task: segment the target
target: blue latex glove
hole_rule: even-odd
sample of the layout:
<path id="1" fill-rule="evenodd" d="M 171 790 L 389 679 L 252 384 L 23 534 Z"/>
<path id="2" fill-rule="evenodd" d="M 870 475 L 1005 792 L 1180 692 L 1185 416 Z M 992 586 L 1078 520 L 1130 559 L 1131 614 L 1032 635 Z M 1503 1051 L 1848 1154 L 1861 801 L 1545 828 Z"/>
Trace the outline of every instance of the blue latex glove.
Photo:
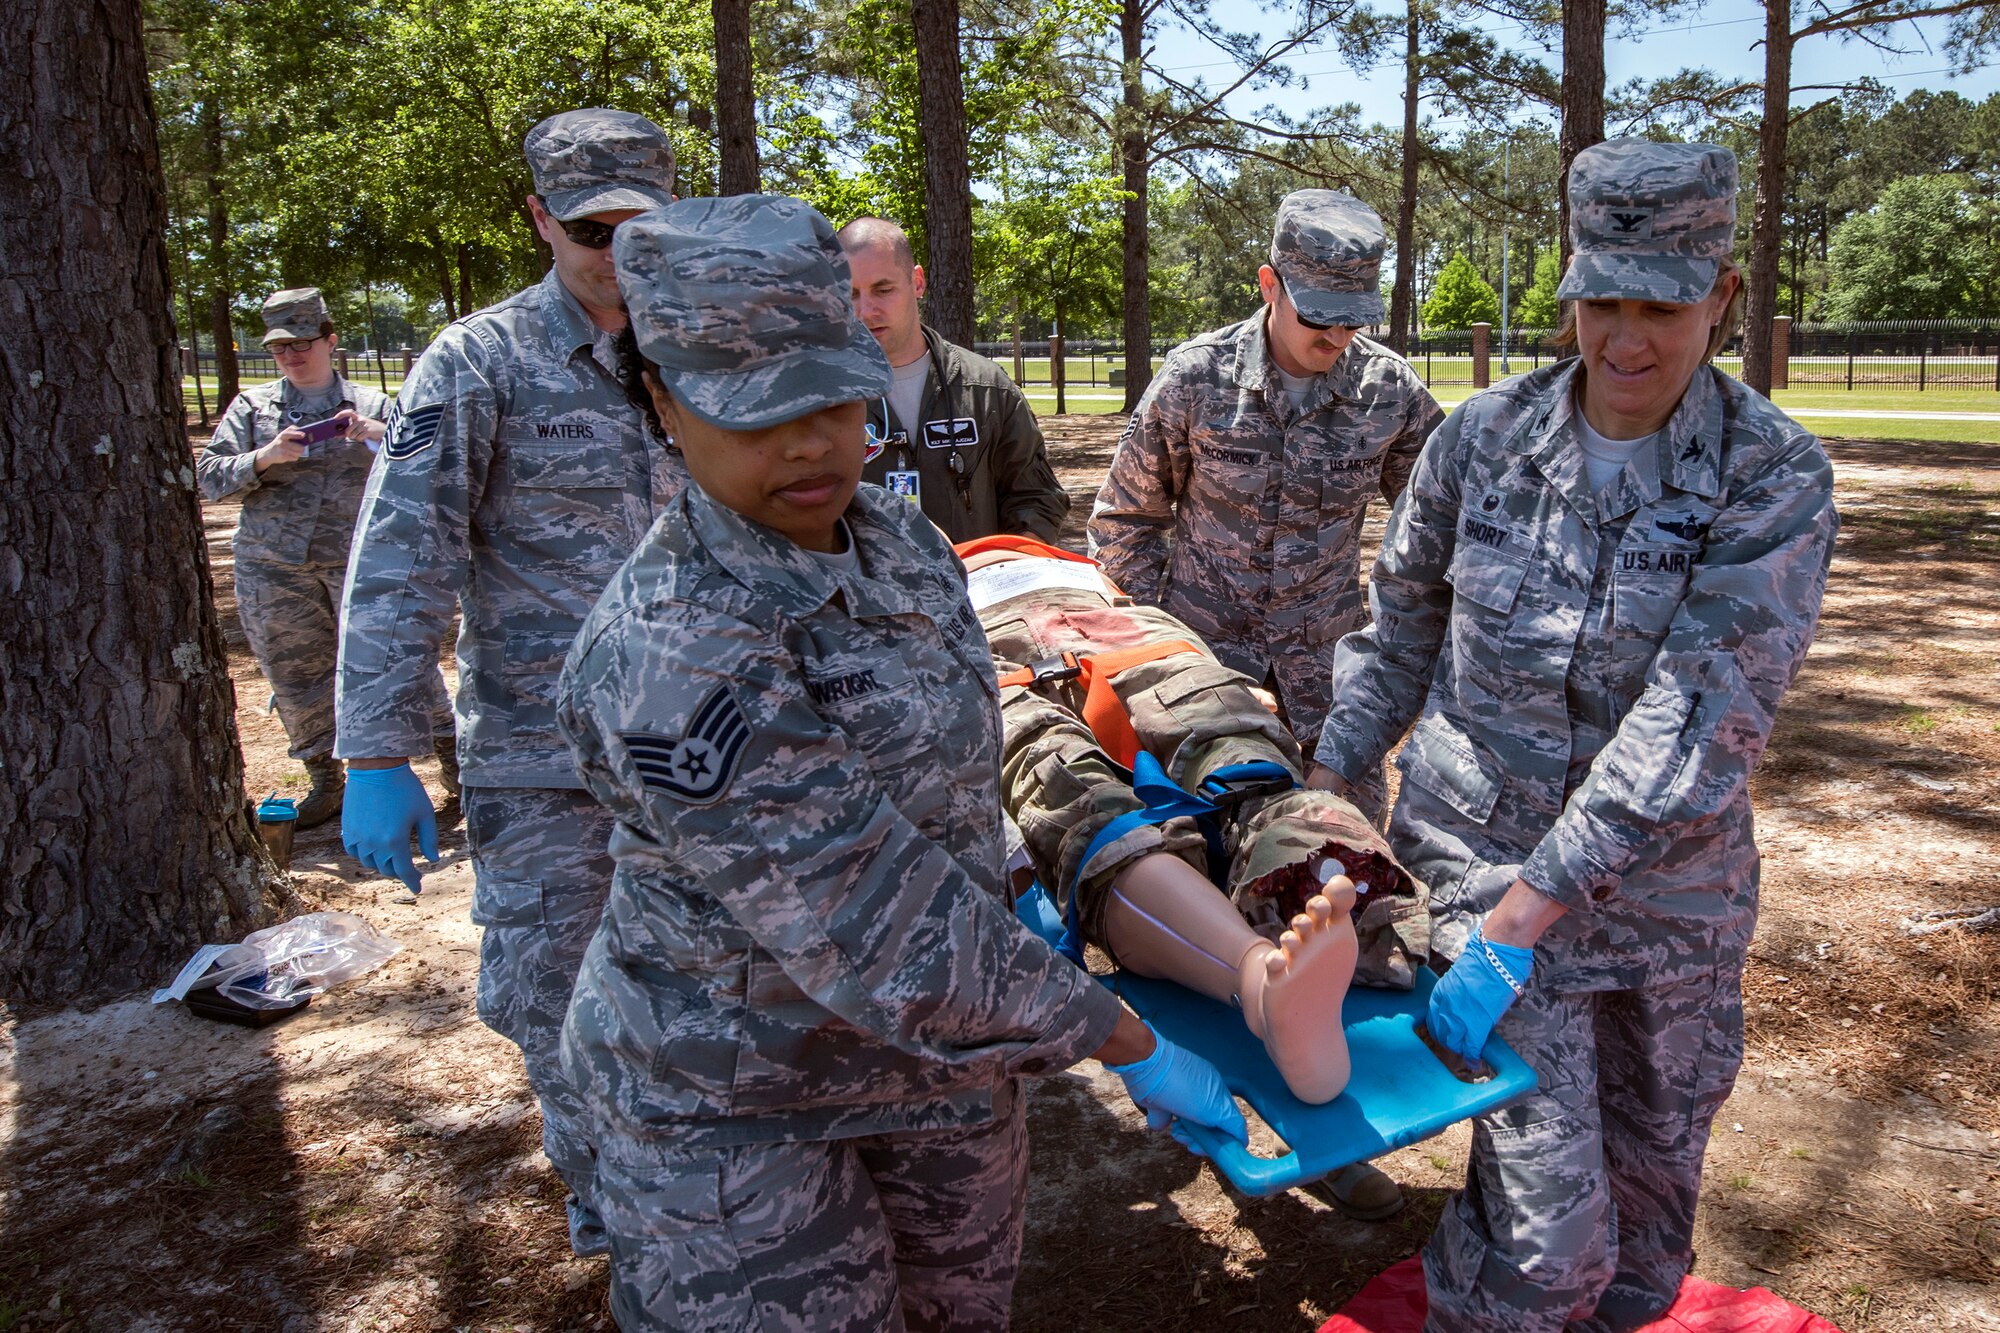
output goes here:
<path id="1" fill-rule="evenodd" d="M 1441 1044 L 1469 1061 L 1478 1061 L 1495 1024 L 1524 990 L 1533 966 L 1533 950 L 1486 941 L 1481 930 L 1475 929 L 1459 959 L 1448 969 L 1431 994 L 1426 1019 L 1427 1030 Z"/>
<path id="2" fill-rule="evenodd" d="M 413 894 L 421 892 L 421 880 L 411 850 L 411 838 L 414 833 L 427 860 L 438 861 L 436 815 L 423 785 L 406 762 L 390 769 L 349 769 L 342 813 L 342 838 L 344 849 L 367 869 L 401 879 Z"/>
<path id="3" fill-rule="evenodd" d="M 1157 1040 L 1155 1051 L 1143 1060 L 1128 1065 L 1106 1065 L 1108 1070 L 1121 1078 L 1132 1101 L 1146 1112 L 1150 1129 L 1170 1128 L 1176 1119 L 1184 1119 L 1215 1128 L 1247 1145 L 1247 1124 L 1215 1068 L 1208 1061 L 1170 1042 L 1147 1024 Z M 1201 1151 L 1175 1127 L 1174 1137 L 1199 1155 Z"/>

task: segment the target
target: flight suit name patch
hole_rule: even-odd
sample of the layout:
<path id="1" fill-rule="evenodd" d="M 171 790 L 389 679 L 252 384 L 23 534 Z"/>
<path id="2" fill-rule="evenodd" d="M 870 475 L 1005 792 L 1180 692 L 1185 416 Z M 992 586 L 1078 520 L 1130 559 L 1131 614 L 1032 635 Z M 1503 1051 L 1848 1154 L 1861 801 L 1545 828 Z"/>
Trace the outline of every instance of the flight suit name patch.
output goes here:
<path id="1" fill-rule="evenodd" d="M 931 448 L 969 447 L 977 444 L 979 439 L 977 421 L 971 418 L 954 418 L 925 421 L 922 427 L 925 444 Z"/>

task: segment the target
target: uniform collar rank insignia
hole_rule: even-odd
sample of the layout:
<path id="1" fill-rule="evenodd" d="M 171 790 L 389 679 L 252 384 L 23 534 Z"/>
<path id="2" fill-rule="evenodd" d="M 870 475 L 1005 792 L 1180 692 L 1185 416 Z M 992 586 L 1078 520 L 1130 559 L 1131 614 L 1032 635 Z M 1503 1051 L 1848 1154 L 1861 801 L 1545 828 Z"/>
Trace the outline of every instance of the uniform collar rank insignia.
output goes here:
<path id="1" fill-rule="evenodd" d="M 446 405 L 443 401 L 405 412 L 399 403 L 394 410 L 387 429 L 384 451 L 389 459 L 399 461 L 412 457 L 428 448 L 435 442 Z"/>
<path id="2" fill-rule="evenodd" d="M 726 793 L 752 733 L 745 714 L 725 684 L 719 684 L 702 700 L 682 736 L 672 737 L 639 731 L 619 732 L 644 787 L 665 794 L 691 805 L 710 805 Z"/>

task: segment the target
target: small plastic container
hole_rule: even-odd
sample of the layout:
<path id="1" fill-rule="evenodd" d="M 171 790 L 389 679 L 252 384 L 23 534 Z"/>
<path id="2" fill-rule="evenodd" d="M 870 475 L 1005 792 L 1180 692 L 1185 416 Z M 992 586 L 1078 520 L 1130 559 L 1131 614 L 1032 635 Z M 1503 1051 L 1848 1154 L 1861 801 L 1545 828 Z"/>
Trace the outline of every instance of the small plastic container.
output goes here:
<path id="1" fill-rule="evenodd" d="M 259 834 L 279 869 L 289 868 L 297 817 L 297 808 L 294 799 L 279 797 L 274 791 L 256 807 Z"/>

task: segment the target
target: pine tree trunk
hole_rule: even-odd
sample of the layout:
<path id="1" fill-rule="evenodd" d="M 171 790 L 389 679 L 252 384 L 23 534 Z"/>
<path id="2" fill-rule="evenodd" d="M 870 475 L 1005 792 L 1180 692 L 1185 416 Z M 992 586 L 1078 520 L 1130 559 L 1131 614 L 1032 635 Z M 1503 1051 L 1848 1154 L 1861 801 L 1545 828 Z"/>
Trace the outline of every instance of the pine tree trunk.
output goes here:
<path id="1" fill-rule="evenodd" d="M 1759 134 L 1757 181 L 1743 326 L 1742 382 L 1760 393 L 1770 393 L 1772 371 L 1770 337 L 1776 302 L 1789 126 L 1789 99 L 1793 42 L 1790 7 L 1786 0 L 1766 0 L 1764 109 Z"/>
<path id="2" fill-rule="evenodd" d="M 960 14 L 958 0 L 913 0 L 913 20 L 918 68 L 920 133 L 926 148 L 923 171 L 926 218 L 928 312 L 930 322 L 947 341 L 970 347 L 974 337 L 971 193 L 960 53 Z"/>
<path id="3" fill-rule="evenodd" d="M 17 94 L 0 104 L 0 285 L 12 294 L 0 329 L 0 743 L 0 996 L 43 1003 L 166 980 L 201 942 L 232 939 L 273 918 L 279 892 L 246 810 L 234 707 L 181 410 L 165 233 L 164 189 L 142 41 L 140 0 L 30 0 L 18 28 L 35 36 L 0 47 L 0 70 Z"/>
<path id="4" fill-rule="evenodd" d="M 753 82 L 753 59 L 749 16 L 750 0 L 711 0 L 715 36 L 717 93 L 715 118 L 719 133 L 719 194 L 724 196 L 759 192 L 760 169 Z"/>
<path id="5" fill-rule="evenodd" d="M 1406 353 L 1409 347 L 1415 280 L 1415 221 L 1419 174 L 1420 147 L 1418 133 L 1418 118 L 1421 71 L 1420 56 L 1420 10 L 1415 0 L 1410 1 L 1406 23 L 1405 111 L 1402 144 L 1402 177 L 1398 208 L 1396 274 L 1391 298 L 1389 344 L 1400 353 Z"/>
<path id="6" fill-rule="evenodd" d="M 1125 198 L 1122 219 L 1122 327 L 1126 372 L 1124 411 L 1134 411 L 1150 381 L 1151 328 L 1149 278 L 1149 149 L 1142 70 L 1144 31 L 1144 0 L 1123 0 L 1120 16 L 1121 54 L 1123 65 L 1123 122 L 1120 140 Z"/>
<path id="7" fill-rule="evenodd" d="M 204 103 L 204 131 L 207 154 L 209 204 L 207 219 L 211 279 L 210 288 L 210 333 L 215 349 L 218 411 L 226 409 L 239 391 L 240 375 L 232 313 L 234 292 L 228 252 L 229 220 L 225 184 L 226 172 L 220 106 L 213 96 Z"/>
<path id="8" fill-rule="evenodd" d="M 1560 262 L 1566 266 L 1571 250 L 1568 169 L 1578 152 L 1604 140 L 1604 113 L 1606 0 L 1563 0 L 1563 62 L 1561 82 L 1561 119 L 1558 172 Z"/>

